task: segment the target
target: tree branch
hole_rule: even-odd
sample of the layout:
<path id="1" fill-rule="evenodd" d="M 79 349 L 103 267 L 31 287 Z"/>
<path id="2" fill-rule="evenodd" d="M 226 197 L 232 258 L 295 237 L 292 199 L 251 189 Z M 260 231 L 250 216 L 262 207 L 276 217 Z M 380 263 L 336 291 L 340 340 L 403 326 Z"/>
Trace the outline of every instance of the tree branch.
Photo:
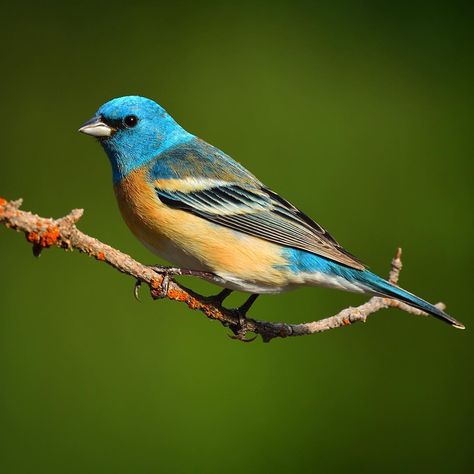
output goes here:
<path id="1" fill-rule="evenodd" d="M 236 310 L 224 308 L 220 305 L 172 280 L 167 282 L 163 275 L 138 262 L 126 254 L 80 231 L 75 225 L 84 213 L 80 208 L 59 219 L 44 218 L 19 209 L 23 200 L 10 201 L 0 198 L 0 223 L 6 227 L 25 233 L 27 239 L 33 246 L 33 254 L 38 257 L 43 249 L 54 246 L 68 250 L 76 249 L 84 253 L 108 264 L 119 271 L 133 277 L 139 281 L 148 284 L 152 297 L 156 299 L 165 297 L 169 299 L 186 303 L 190 309 L 199 310 L 211 319 L 220 321 L 224 325 L 232 330 L 234 338 L 244 341 L 250 341 L 245 337 L 250 333 L 259 334 L 266 343 L 274 338 L 314 334 L 359 322 L 365 322 L 368 316 L 382 309 L 396 307 L 413 315 L 427 315 L 424 312 L 392 299 L 373 296 L 368 302 L 357 307 L 349 307 L 335 315 L 321 320 L 298 324 L 261 321 L 249 318 L 242 319 Z M 398 249 L 391 266 L 389 281 L 397 284 L 402 266 L 401 257 L 401 249 Z M 438 303 L 437 308 L 444 309 L 444 304 Z M 186 270 L 177 270 L 186 275 Z"/>

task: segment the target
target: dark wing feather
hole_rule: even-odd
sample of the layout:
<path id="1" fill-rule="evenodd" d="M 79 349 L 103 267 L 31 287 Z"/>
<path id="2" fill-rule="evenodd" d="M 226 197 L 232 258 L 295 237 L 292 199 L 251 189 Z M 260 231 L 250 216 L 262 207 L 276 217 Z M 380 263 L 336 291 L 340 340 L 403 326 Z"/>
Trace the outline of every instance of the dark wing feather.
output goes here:
<path id="1" fill-rule="evenodd" d="M 247 188 L 234 183 L 230 183 L 190 192 L 172 191 L 155 187 L 158 196 L 162 202 L 171 207 L 187 211 L 214 223 L 278 244 L 307 251 L 327 258 L 356 269 L 365 269 L 364 265 L 357 259 L 340 246 L 331 235 L 318 224 L 291 204 L 272 191 L 266 188 Z"/>

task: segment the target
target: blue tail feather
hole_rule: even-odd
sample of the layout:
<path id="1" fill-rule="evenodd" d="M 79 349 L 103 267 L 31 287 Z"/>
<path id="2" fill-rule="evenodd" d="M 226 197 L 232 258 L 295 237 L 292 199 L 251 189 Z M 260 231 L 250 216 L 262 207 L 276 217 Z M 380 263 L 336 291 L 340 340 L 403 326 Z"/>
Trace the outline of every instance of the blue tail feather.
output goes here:
<path id="1" fill-rule="evenodd" d="M 372 292 L 378 295 L 396 299 L 421 310 L 429 314 L 458 328 L 464 329 L 464 325 L 433 305 L 411 293 L 389 282 L 367 270 L 362 270 L 351 268 L 347 266 L 320 256 L 302 250 L 290 248 L 286 248 L 282 253 L 288 263 L 286 267 L 295 273 L 306 272 L 310 273 L 317 272 L 333 276 L 341 277 L 352 283 L 359 284 L 363 291 Z"/>
<path id="2" fill-rule="evenodd" d="M 457 328 L 464 329 L 464 325 L 435 306 L 407 291 L 385 280 L 369 271 L 366 270 L 360 273 L 360 277 L 361 281 L 370 287 L 375 293 L 399 300 L 411 306 L 426 312 L 435 317 L 452 325 Z"/>

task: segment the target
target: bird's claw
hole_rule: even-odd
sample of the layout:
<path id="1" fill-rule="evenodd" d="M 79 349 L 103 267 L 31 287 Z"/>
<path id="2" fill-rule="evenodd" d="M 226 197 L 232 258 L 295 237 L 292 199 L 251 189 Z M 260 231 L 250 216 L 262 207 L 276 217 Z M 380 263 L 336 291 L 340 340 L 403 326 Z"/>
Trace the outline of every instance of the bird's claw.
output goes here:
<path id="1" fill-rule="evenodd" d="M 151 292 L 153 299 L 161 299 L 166 297 L 167 296 L 171 279 L 170 275 L 166 272 L 164 272 L 160 275 L 162 275 L 162 280 L 161 285 L 157 288 L 153 288 L 152 287 Z"/>
<path id="2" fill-rule="evenodd" d="M 234 325 L 230 327 L 233 333 L 234 334 L 228 334 L 228 337 L 234 340 L 238 340 L 246 343 L 253 342 L 257 337 L 257 333 L 255 336 L 248 338 L 246 337 L 249 331 L 246 327 L 246 322 L 247 318 L 243 315 L 239 316 L 239 321 L 238 325 Z"/>
<path id="3" fill-rule="evenodd" d="M 246 338 L 246 336 L 247 332 L 243 332 L 239 331 L 233 335 L 229 334 L 228 335 L 229 338 L 234 340 L 238 340 L 245 343 L 249 343 L 255 341 L 255 340 L 257 337 L 257 335 L 254 336 L 250 338 Z"/>
<path id="4" fill-rule="evenodd" d="M 140 301 L 139 293 L 140 287 L 141 289 L 142 282 L 141 280 L 137 278 L 134 287 L 134 296 L 137 301 Z"/>

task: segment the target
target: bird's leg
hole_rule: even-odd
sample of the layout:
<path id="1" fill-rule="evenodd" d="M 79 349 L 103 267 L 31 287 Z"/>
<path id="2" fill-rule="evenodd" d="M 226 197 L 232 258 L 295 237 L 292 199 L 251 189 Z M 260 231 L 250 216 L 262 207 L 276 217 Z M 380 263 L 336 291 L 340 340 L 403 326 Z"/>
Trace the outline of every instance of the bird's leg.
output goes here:
<path id="1" fill-rule="evenodd" d="M 251 294 L 244 304 L 237 308 L 236 312 L 239 318 L 239 323 L 242 327 L 244 323 L 246 318 L 247 313 L 259 295 L 257 294 Z"/>
<path id="2" fill-rule="evenodd" d="M 224 288 L 222 291 L 215 295 L 209 296 L 204 297 L 205 301 L 211 303 L 215 305 L 222 306 L 223 301 L 232 293 L 232 290 L 228 289 L 229 288 Z"/>
<path id="3" fill-rule="evenodd" d="M 213 273 L 205 271 L 187 269 L 181 268 L 161 266 L 149 266 L 149 268 L 160 274 L 172 276 L 193 276 L 201 278 L 211 282 L 222 284 L 223 280 L 219 277 Z"/>
<path id="4" fill-rule="evenodd" d="M 246 319 L 246 315 L 249 310 L 259 295 L 257 294 L 251 294 L 244 304 L 232 311 L 238 316 L 239 320 L 239 324 L 232 327 L 231 328 L 234 334 L 229 338 L 239 340 L 243 342 L 251 342 L 256 339 L 257 335 L 249 339 L 246 339 L 247 330 L 245 326 Z"/>

